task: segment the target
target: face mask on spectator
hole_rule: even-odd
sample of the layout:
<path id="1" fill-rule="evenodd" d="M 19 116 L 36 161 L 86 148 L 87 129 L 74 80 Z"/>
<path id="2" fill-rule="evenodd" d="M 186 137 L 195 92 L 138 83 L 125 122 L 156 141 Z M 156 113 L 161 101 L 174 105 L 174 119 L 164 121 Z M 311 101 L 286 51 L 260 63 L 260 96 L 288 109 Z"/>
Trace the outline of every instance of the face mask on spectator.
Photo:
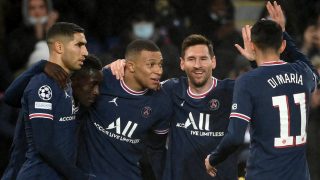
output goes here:
<path id="1" fill-rule="evenodd" d="M 141 22 L 133 24 L 133 31 L 134 35 L 138 38 L 144 39 L 148 39 L 151 38 L 154 32 L 154 24 L 150 22 Z"/>
<path id="2" fill-rule="evenodd" d="M 209 15 L 212 20 L 219 23 L 219 24 L 223 25 L 227 23 L 228 21 L 228 19 L 224 16 L 219 15 L 213 12 L 212 11 Z"/>
<path id="3" fill-rule="evenodd" d="M 47 22 L 48 18 L 47 16 L 43 16 L 38 18 L 33 17 L 29 17 L 28 20 L 31 25 L 32 25 L 39 24 L 37 23 L 43 24 Z"/>

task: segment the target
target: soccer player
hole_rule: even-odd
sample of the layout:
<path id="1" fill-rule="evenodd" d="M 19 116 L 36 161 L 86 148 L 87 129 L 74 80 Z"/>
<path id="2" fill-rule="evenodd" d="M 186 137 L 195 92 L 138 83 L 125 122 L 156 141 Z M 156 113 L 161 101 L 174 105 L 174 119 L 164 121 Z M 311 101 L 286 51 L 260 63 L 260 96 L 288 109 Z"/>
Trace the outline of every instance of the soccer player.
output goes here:
<path id="1" fill-rule="evenodd" d="M 72 94 L 71 83 L 68 83 L 66 89 L 61 89 L 55 81 L 43 73 L 41 73 L 33 77 L 24 91 L 22 102 L 22 109 L 25 121 L 25 128 L 28 147 L 26 154 L 26 160 L 22 166 L 17 176 L 17 179 L 59 179 L 63 178 L 72 179 L 87 179 L 89 175 L 86 175 L 75 166 L 76 160 L 76 149 L 77 135 L 76 137 L 77 124 L 75 117 L 76 109 Z M 88 53 L 85 46 L 86 41 L 83 29 L 76 24 L 60 22 L 53 25 L 49 30 L 47 36 L 47 41 L 50 54 L 49 61 L 58 64 L 69 74 L 74 71 L 80 69 L 83 64 L 85 57 Z"/>
<path id="2" fill-rule="evenodd" d="M 225 133 L 229 122 L 228 116 L 230 112 L 234 81 L 229 79 L 219 80 L 212 76 L 212 71 L 216 66 L 216 61 L 211 42 L 201 35 L 190 35 L 184 39 L 182 46 L 181 61 L 180 65 L 182 70 L 186 72 L 187 77 L 182 77 L 178 79 L 172 79 L 164 82 L 162 88 L 169 93 L 174 105 L 174 114 L 171 118 L 171 123 L 169 140 L 164 177 L 165 180 L 176 180 L 213 179 L 206 172 L 203 167 L 203 160 L 210 151 L 212 147 L 216 147 L 221 140 Z M 215 179 L 233 180 L 237 179 L 237 158 L 235 154 L 220 166 L 222 174 Z"/>
<path id="3" fill-rule="evenodd" d="M 230 115 L 230 122 L 227 133 L 217 148 L 206 158 L 205 163 L 208 173 L 213 176 L 219 174 L 219 168 L 215 167 L 220 163 L 242 143 L 244 134 L 248 123 L 250 124 L 250 134 L 251 138 L 250 153 L 247 165 L 247 169 L 246 179 L 251 180 L 267 180 L 271 179 L 280 180 L 306 180 L 310 179 L 306 158 L 306 142 L 307 138 L 306 127 L 308 116 L 311 93 L 315 87 L 318 77 L 311 64 L 304 55 L 298 52 L 292 40 L 285 32 L 285 19 L 280 6 L 275 2 L 273 6 L 269 1 L 266 5 L 270 15 L 274 21 L 268 20 L 260 20 L 251 28 L 247 25 L 242 31 L 245 48 L 244 49 L 237 45 L 240 52 L 250 60 L 255 60 L 259 67 L 245 74 L 236 80 L 233 100 L 232 111 Z M 286 63 L 280 59 L 280 53 L 284 50 L 286 43 L 295 51 L 289 52 L 298 59 L 293 63 Z M 283 40 L 283 34 L 286 41 Z"/>
<path id="4" fill-rule="evenodd" d="M 82 109 L 89 107 L 95 100 L 99 93 L 99 85 L 102 80 L 102 66 L 100 60 L 94 56 L 88 55 L 85 60 L 83 64 L 81 69 L 74 72 L 71 77 L 73 94 L 75 100 L 75 104 L 81 103 L 80 104 L 79 112 L 85 111 Z M 27 145 L 23 119 L 23 115 L 17 121 L 13 143 L 11 149 L 11 153 L 10 160 L 5 172 L 2 177 L 3 180 L 15 179 L 22 165 L 25 161 L 25 154 L 27 149 Z M 6 92 L 6 98 L 11 97 L 17 96 L 17 91 L 25 89 L 26 85 L 25 82 L 29 82 L 31 78 L 35 75 L 44 71 L 51 77 L 52 77 L 57 81 L 61 80 L 59 76 L 64 75 L 64 70 L 59 66 L 53 63 L 43 60 L 25 72 L 15 81 L 19 82 L 14 82 Z M 20 103 L 16 104 L 12 101 L 8 99 L 8 103 L 16 107 L 21 107 Z M 79 113 L 76 117 L 80 120 L 79 116 L 83 113 Z"/>
<path id="5" fill-rule="evenodd" d="M 100 88 L 101 93 L 94 105 L 90 108 L 88 118 L 85 122 L 83 135 L 85 148 L 80 148 L 85 151 L 79 152 L 79 166 L 90 173 L 95 174 L 97 179 L 123 179 L 138 180 L 142 178 L 139 162 L 146 147 L 146 142 L 151 136 L 153 140 L 148 140 L 148 142 L 154 142 L 150 146 L 159 149 L 164 149 L 164 143 L 159 144 L 159 142 L 165 142 L 166 135 L 168 131 L 168 118 L 170 117 L 172 109 L 169 97 L 162 91 L 157 91 L 151 90 L 158 87 L 159 81 L 163 72 L 162 67 L 163 59 L 159 48 L 153 42 L 146 40 L 135 40 L 128 45 L 125 54 L 127 61 L 127 66 L 123 80 L 119 81 L 114 77 L 109 69 L 103 69 L 103 81 Z"/>
<path id="6" fill-rule="evenodd" d="M 162 83 L 162 89 L 169 94 L 173 104 L 173 116 L 170 117 L 170 128 L 168 149 L 164 174 L 163 180 L 213 179 L 207 173 L 203 167 L 203 160 L 213 147 L 217 146 L 226 132 L 229 121 L 229 116 L 231 109 L 234 81 L 229 79 L 219 80 L 212 76 L 212 70 L 217 66 L 212 43 L 203 36 L 194 34 L 185 38 L 182 44 L 181 63 L 181 69 L 186 72 L 188 78 L 182 77 L 178 79 L 170 79 Z M 237 179 L 237 158 L 235 154 L 219 167 L 226 173 L 222 173 L 214 179 Z M 123 61 L 117 61 L 109 65 L 118 79 L 123 76 Z M 151 164 L 154 164 L 151 159 Z"/>

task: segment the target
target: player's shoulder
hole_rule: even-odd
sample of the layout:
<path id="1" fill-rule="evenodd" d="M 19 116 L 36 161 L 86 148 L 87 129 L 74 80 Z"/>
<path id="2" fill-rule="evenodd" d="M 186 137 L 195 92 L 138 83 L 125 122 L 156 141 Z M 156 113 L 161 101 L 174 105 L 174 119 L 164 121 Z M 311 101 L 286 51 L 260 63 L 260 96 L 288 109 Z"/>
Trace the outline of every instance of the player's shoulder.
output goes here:
<path id="1" fill-rule="evenodd" d="M 171 93 L 175 91 L 181 91 L 181 89 L 186 89 L 188 86 L 188 81 L 186 77 L 182 77 L 178 78 L 173 78 L 166 80 L 162 82 L 161 83 L 161 88 L 163 88 L 167 93 Z"/>
<path id="2" fill-rule="evenodd" d="M 26 89 L 32 89 L 42 86 L 47 86 L 51 88 L 49 89 L 55 89 L 59 88 L 57 82 L 54 81 L 54 80 L 44 73 L 39 73 L 41 74 L 38 74 L 32 77 Z"/>
<path id="3" fill-rule="evenodd" d="M 255 84 L 260 82 L 262 77 L 258 75 L 260 74 L 259 71 L 260 71 L 257 67 L 257 69 L 252 70 L 241 75 L 235 80 L 235 87 L 240 87 L 249 88 L 249 90 L 252 86 L 256 86 L 258 84 Z"/>

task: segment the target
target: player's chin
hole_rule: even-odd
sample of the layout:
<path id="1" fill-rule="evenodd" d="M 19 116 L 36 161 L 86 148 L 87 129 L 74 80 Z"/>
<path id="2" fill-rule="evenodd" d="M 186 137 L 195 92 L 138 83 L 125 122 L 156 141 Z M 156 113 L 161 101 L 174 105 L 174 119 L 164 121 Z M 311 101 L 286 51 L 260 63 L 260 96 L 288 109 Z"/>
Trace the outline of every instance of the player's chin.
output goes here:
<path id="1" fill-rule="evenodd" d="M 153 84 L 149 84 L 147 87 L 149 88 L 147 89 L 158 90 L 160 85 L 159 83 L 151 83 Z"/>

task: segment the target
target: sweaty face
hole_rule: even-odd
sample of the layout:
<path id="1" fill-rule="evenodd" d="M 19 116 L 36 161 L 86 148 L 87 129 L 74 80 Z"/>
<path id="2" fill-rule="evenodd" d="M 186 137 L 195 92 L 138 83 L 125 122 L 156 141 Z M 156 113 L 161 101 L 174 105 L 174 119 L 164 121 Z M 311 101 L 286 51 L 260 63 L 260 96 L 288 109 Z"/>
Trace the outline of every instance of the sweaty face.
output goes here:
<path id="1" fill-rule="evenodd" d="M 74 36 L 73 40 L 65 42 L 64 45 L 64 49 L 62 57 L 62 60 L 67 70 L 72 71 L 79 70 L 83 64 L 83 62 L 88 53 L 86 46 L 85 46 L 87 42 L 83 33 L 75 33 Z"/>
<path id="2" fill-rule="evenodd" d="M 42 17 L 47 15 L 47 9 L 46 4 L 44 0 L 29 0 L 29 6 L 28 8 L 29 12 L 29 16 L 36 18 Z"/>
<path id="3" fill-rule="evenodd" d="M 102 81 L 103 78 L 102 73 L 101 71 L 95 71 L 91 73 L 90 74 L 80 78 L 77 78 L 73 79 L 72 84 L 73 93 L 76 100 L 82 105 L 86 107 L 88 107 L 92 105 L 95 101 L 97 97 L 99 94 L 99 85 Z"/>
<path id="4" fill-rule="evenodd" d="M 139 55 L 136 56 L 135 64 L 135 68 L 134 77 L 138 85 L 140 86 L 141 90 L 148 88 L 151 89 L 155 89 L 159 86 L 159 82 L 162 74 L 163 72 L 162 65 L 163 61 L 161 52 L 157 51 L 157 52 L 148 51 L 144 50 L 142 51 L 141 51 Z"/>
<path id="5" fill-rule="evenodd" d="M 196 45 L 188 47 L 185 51 L 185 55 L 181 59 L 180 65 L 182 70 L 185 71 L 188 77 L 190 85 L 196 87 L 201 87 L 209 83 L 212 75 L 212 70 L 215 68 L 216 64 L 215 58 L 210 56 L 208 48 L 206 45 Z"/>

